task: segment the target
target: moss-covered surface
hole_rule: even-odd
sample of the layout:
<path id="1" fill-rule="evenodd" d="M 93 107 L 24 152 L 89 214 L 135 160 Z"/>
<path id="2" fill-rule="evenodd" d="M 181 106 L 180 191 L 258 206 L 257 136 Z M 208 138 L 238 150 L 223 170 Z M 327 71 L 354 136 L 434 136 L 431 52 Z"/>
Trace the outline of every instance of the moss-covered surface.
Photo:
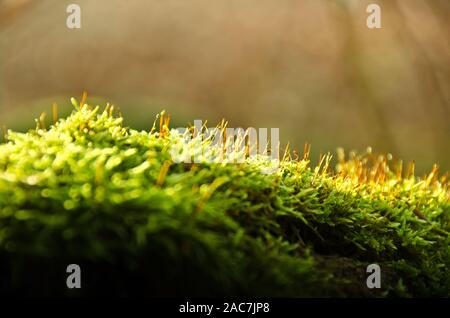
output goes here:
<path id="1" fill-rule="evenodd" d="M 412 166 L 402 171 L 400 162 L 391 163 L 386 156 L 376 157 L 369 153 L 344 159 L 341 152 L 337 168 L 330 172 L 329 157 L 325 157 L 317 166 L 310 165 L 307 153 L 300 159 L 285 157 L 276 173 L 263 175 L 264 160 L 252 159 L 239 164 L 204 163 L 200 164 L 173 163 L 169 151 L 172 145 L 180 142 L 181 135 L 169 130 L 164 119 L 159 127 L 148 132 L 133 130 L 122 126 L 122 118 L 113 115 L 110 106 L 104 111 L 77 103 L 72 115 L 47 129 L 38 121 L 37 128 L 25 134 L 8 131 L 7 142 L 0 145 L 0 292 L 4 294 L 36 296 L 57 295 L 131 295 L 144 296 L 193 295 L 316 296 L 450 296 L 450 238 L 450 205 L 448 183 L 437 175 L 436 169 L 423 178 L 414 177 Z M 65 267 L 73 262 L 82 267 L 82 289 L 67 290 Z M 372 263 L 379 264 L 382 272 L 381 289 L 368 289 L 366 285 L 366 266 Z"/>

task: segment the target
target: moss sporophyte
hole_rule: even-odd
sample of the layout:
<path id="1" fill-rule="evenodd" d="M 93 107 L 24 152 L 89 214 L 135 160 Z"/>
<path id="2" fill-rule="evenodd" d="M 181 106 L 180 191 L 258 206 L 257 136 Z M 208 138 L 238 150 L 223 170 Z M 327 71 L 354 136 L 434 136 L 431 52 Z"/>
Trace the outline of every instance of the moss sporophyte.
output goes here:
<path id="1" fill-rule="evenodd" d="M 374 155 L 371 151 L 358 155 L 352 152 L 348 157 L 339 149 L 335 169 L 330 155 L 324 155 L 316 166 L 310 163 L 309 146 L 305 146 L 303 156 L 293 154 L 287 149 L 272 174 L 261 173 L 271 162 L 259 156 L 249 157 L 249 147 L 241 149 L 241 162 L 174 162 L 171 153 L 172 146 L 185 143 L 185 136 L 170 128 L 168 117 L 162 113 L 150 132 L 127 128 L 109 105 L 104 110 L 86 105 L 83 99 L 70 116 L 58 120 L 54 110 L 54 124 L 47 128 L 42 117 L 37 122 L 37 128 L 25 133 L 7 131 L 6 140 L 0 147 L 0 292 L 27 295 L 105 295 L 159 295 L 352 296 L 449 296 L 450 280 L 447 268 L 450 262 L 450 202 L 449 183 L 445 176 L 439 176 L 437 165 L 423 179 L 415 176 L 413 163 L 404 167 L 402 162 L 385 155 Z M 66 265 L 79 264 L 85 273 L 82 289 L 70 290 L 64 285 Z M 366 269 L 369 264 L 378 264 L 382 272 L 381 288 L 369 289 L 366 284 Z M 202 138 L 204 149 L 210 139 Z"/>

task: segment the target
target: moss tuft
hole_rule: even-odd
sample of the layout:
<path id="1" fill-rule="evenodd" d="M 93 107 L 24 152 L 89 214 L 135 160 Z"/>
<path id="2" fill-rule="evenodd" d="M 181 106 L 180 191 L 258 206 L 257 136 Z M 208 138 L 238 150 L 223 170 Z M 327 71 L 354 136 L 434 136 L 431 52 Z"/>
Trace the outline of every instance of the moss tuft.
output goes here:
<path id="1" fill-rule="evenodd" d="M 350 154 L 349 159 L 339 150 L 337 169 L 331 169 L 330 156 L 324 156 L 317 166 L 310 166 L 307 146 L 302 159 L 291 159 L 288 153 L 274 174 L 262 174 L 263 159 L 247 159 L 241 164 L 202 163 L 198 164 L 173 163 L 169 149 L 184 138 L 168 128 L 168 118 L 163 116 L 150 132 L 138 131 L 123 127 L 121 117 L 116 117 L 110 105 L 104 110 L 74 101 L 76 109 L 68 118 L 57 120 L 49 129 L 38 119 L 36 129 L 24 134 L 8 131 L 6 143 L 0 145 L 0 290 L 3 294 L 31 295 L 96 295 L 103 293 L 128 296 L 201 295 L 311 296 L 450 296 L 450 278 L 447 270 L 450 264 L 450 198 L 448 181 L 438 175 L 436 166 L 425 178 L 414 177 L 413 164 L 405 168 L 399 160 L 395 162 L 388 156 L 374 156 L 370 150 L 362 155 Z M 66 266 L 72 263 L 80 264 L 83 275 L 83 289 L 70 290 L 65 287 Z M 380 264 L 382 272 L 382 288 L 370 290 L 366 286 L 366 266 L 372 263 Z"/>

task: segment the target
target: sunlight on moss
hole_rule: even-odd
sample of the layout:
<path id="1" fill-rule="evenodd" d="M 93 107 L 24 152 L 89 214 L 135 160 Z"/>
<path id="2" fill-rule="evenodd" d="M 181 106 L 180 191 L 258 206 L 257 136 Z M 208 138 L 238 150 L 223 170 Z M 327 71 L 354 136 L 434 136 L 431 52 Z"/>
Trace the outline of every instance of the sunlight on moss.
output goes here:
<path id="1" fill-rule="evenodd" d="M 0 253 L 11 272 L 18 268 L 22 259 L 10 256 L 50 257 L 65 260 L 74 259 L 121 264 L 130 274 L 136 271 L 142 261 L 161 270 L 157 264 L 171 264 L 170 270 L 174 280 L 186 280 L 185 269 L 179 266 L 180 262 L 201 270 L 204 280 L 182 291 L 188 294 L 193 288 L 197 294 L 313 296 L 396 296 L 449 296 L 450 280 L 447 269 L 450 264 L 450 200 L 448 179 L 438 176 L 437 166 L 423 178 L 415 177 L 412 163 L 403 170 L 403 163 L 392 159 L 392 155 L 376 156 L 370 149 L 363 155 L 351 154 L 346 159 L 343 149 L 338 149 L 338 166 L 333 170 L 331 155 L 324 155 L 316 166 L 310 166 L 309 146 L 305 146 L 303 157 L 294 160 L 288 151 L 275 174 L 261 174 L 264 159 L 250 158 L 239 164 L 195 163 L 173 163 L 169 152 L 170 146 L 179 143 L 182 136 L 170 130 L 167 116 L 161 113 L 159 129 L 155 126 L 150 132 L 138 131 L 122 126 L 123 118 L 114 116 L 113 107 L 109 105 L 103 110 L 72 99 L 75 112 L 47 128 L 37 119 L 36 129 L 24 134 L 8 130 L 6 143 L 0 145 Z M 378 292 L 364 289 L 365 265 L 376 262 L 388 270 L 383 290 Z M 144 275 L 143 283 L 163 278 L 157 273 L 152 277 Z M 163 275 L 169 293 L 173 282 Z M 198 271 L 192 269 L 191 275 L 199 275 Z"/>

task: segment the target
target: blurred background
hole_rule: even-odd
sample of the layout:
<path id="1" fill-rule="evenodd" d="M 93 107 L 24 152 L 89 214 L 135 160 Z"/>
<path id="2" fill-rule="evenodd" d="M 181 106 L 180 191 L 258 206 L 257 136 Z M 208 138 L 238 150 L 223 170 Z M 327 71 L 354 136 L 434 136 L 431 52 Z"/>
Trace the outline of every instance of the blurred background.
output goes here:
<path id="1" fill-rule="evenodd" d="M 337 147 L 360 151 L 371 145 L 375 152 L 389 152 L 406 160 L 416 160 L 417 172 L 426 173 L 436 161 L 443 170 L 450 170 L 450 42 L 450 0 L 191 0 L 70 0 L 0 0 L 0 123 L 16 131 L 34 127 L 34 120 L 43 110 L 51 115 L 51 104 L 57 101 L 60 114 L 71 112 L 69 97 L 79 98 L 85 89 L 89 94 L 88 103 L 103 103 L 108 101 L 119 107 L 126 118 L 127 125 L 140 129 L 150 129 L 156 114 L 165 108 L 171 114 L 176 128 L 196 119 L 208 120 L 211 126 L 226 117 L 230 127 L 279 127 L 282 143 L 290 142 L 292 147 L 300 149 L 305 141 L 311 142 L 314 156 L 321 152 L 335 152 Z M 368 29 L 366 8 L 372 2 L 381 6 L 382 29 Z M 81 29 L 68 29 L 66 7 L 74 2 L 81 7 Z"/>

